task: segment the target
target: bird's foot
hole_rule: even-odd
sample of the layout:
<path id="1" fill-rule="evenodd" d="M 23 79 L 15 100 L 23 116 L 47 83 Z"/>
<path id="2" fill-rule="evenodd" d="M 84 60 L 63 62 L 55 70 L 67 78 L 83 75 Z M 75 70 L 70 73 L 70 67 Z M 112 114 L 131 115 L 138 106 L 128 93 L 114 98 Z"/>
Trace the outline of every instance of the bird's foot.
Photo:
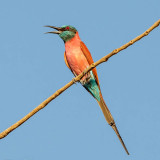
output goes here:
<path id="1" fill-rule="evenodd" d="M 76 83 L 75 78 L 73 78 L 72 81 L 75 85 Z"/>

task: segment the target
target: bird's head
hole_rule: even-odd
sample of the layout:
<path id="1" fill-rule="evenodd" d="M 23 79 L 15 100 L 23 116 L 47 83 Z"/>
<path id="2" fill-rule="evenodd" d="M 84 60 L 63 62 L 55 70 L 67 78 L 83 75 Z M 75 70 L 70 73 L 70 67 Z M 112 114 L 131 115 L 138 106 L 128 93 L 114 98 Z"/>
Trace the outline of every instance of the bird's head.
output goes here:
<path id="1" fill-rule="evenodd" d="M 66 42 L 74 37 L 77 31 L 76 28 L 70 25 L 65 25 L 61 27 L 49 26 L 44 26 L 47 27 L 52 28 L 56 30 L 58 31 L 45 32 L 48 33 L 58 34 L 63 41 Z"/>

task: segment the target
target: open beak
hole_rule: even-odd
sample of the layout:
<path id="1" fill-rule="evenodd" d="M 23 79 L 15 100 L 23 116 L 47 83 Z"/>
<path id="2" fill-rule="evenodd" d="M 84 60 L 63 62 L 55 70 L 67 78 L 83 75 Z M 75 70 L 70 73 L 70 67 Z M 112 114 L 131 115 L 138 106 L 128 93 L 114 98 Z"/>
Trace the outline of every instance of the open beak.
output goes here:
<path id="1" fill-rule="evenodd" d="M 62 32 L 62 28 L 53 26 L 45 25 L 47 26 L 43 26 L 46 27 L 52 28 L 56 30 L 58 31 L 45 32 L 47 33 L 58 34 L 60 34 Z"/>

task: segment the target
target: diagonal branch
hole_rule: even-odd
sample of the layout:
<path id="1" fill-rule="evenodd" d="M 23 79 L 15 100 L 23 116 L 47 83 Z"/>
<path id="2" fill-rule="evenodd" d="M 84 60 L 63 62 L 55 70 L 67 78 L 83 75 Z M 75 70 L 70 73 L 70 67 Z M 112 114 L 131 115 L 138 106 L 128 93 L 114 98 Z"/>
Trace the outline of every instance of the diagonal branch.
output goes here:
<path id="1" fill-rule="evenodd" d="M 25 116 L 20 120 L 2 132 L 0 134 L 0 139 L 4 138 L 5 137 L 11 132 L 17 128 L 26 121 L 30 118 L 36 113 L 42 109 L 49 103 L 63 92 L 76 82 L 77 82 L 88 72 L 100 64 L 107 61 L 110 57 L 125 49 L 136 42 L 137 41 L 146 36 L 154 29 L 159 26 L 160 22 L 160 18 L 158 21 L 154 23 L 151 27 L 142 34 L 138 36 L 124 45 L 119 48 L 114 50 L 110 53 L 102 58 L 96 62 L 92 64 L 80 74 L 74 78 L 70 82 L 60 89 L 58 90 L 52 95 L 44 101 L 38 106 Z"/>

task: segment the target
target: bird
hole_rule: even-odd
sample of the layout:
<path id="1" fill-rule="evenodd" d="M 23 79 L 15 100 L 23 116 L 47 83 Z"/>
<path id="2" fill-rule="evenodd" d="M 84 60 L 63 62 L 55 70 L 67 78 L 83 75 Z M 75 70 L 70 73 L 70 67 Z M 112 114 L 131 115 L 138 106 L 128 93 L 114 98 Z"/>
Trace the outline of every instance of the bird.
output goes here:
<path id="1" fill-rule="evenodd" d="M 75 76 L 79 75 L 81 73 L 93 63 L 94 63 L 92 56 L 85 44 L 81 40 L 78 32 L 76 28 L 70 25 L 63 25 L 62 27 L 58 27 L 47 25 L 44 27 L 48 27 L 54 29 L 53 31 L 47 32 L 45 33 L 58 34 L 60 38 L 64 41 L 65 48 L 64 57 L 65 62 L 67 66 Z M 98 103 L 103 113 L 105 118 L 108 123 L 113 129 L 118 137 L 123 147 L 128 155 L 129 155 L 129 153 L 121 136 L 117 128 L 114 120 L 104 100 L 101 92 L 100 85 L 98 77 L 96 67 L 89 72 L 81 78 L 80 82 L 85 89 L 94 97 Z"/>

